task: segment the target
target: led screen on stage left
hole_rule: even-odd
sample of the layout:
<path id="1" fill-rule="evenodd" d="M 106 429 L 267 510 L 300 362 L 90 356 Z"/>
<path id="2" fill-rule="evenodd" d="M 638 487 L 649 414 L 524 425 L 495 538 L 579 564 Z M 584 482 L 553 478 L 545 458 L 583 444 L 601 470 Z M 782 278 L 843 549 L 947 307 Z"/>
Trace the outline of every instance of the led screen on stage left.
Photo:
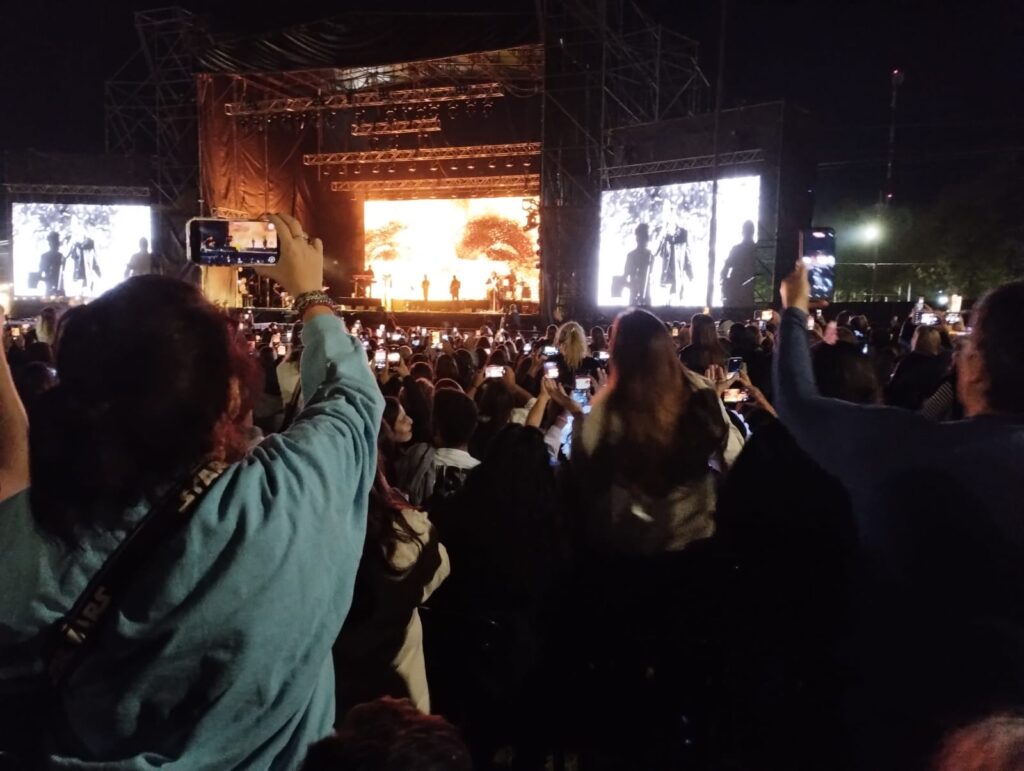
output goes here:
<path id="1" fill-rule="evenodd" d="M 132 257 L 140 252 L 140 239 L 151 241 L 151 208 L 144 205 L 14 203 L 12 207 L 13 265 L 14 292 L 16 296 L 94 298 L 123 281 Z"/>
<path id="2" fill-rule="evenodd" d="M 365 240 L 365 267 L 373 272 L 374 283 L 370 293 L 382 300 L 424 300 L 424 277 L 428 280 L 427 298 L 430 302 L 451 300 L 452 279 L 458 278 L 460 300 L 487 300 L 489 289 L 496 283 L 508 292 L 499 292 L 499 296 L 537 301 L 539 280 L 537 245 L 538 241 L 537 198 L 492 198 L 367 201 L 364 206 Z"/>

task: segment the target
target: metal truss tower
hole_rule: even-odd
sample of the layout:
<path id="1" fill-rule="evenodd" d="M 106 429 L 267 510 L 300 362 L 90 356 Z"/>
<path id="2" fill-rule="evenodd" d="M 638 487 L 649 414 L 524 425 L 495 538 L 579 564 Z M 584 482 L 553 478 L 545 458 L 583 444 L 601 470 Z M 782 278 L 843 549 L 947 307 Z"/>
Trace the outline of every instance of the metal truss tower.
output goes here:
<path id="1" fill-rule="evenodd" d="M 195 56 L 201 37 L 197 18 L 183 8 L 169 7 L 135 13 L 135 23 L 140 48 L 105 85 L 106 142 L 108 153 L 149 155 L 153 158 L 152 183 L 158 205 L 190 212 L 195 205 L 198 170 L 198 150 L 195 72 Z"/>
<path id="2" fill-rule="evenodd" d="M 610 180 L 604 169 L 617 163 L 608 137 L 614 129 L 691 115 L 704 110 L 708 83 L 697 62 L 698 43 L 652 22 L 631 0 L 538 0 L 545 60 L 541 212 L 541 239 L 548 311 L 579 310 L 593 301 L 580 293 L 593 293 L 597 256 L 601 190 Z"/>

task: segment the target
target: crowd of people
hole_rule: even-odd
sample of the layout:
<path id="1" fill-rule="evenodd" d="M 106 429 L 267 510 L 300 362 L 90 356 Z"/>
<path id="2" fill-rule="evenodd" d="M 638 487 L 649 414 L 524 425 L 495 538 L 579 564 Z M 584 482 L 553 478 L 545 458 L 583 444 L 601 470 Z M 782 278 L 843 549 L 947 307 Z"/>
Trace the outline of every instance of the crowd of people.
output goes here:
<path id="1" fill-rule="evenodd" d="M 279 215 L 282 263 L 262 269 L 296 298 L 297 324 L 257 328 L 212 307 L 195 288 L 171 278 L 142 275 L 61 316 L 48 308 L 29 331 L 5 334 L 6 363 L 0 366 L 0 761 L 13 768 L 538 769 L 1011 769 L 1024 759 L 1024 617 L 1024 530 L 1019 523 L 1024 497 L 1024 339 L 1015 315 L 1024 304 L 1024 282 L 994 288 L 966 317 L 924 326 L 918 313 L 882 324 L 811 308 L 807 276 L 800 266 L 781 285 L 782 309 L 739 324 L 699 313 L 687 323 L 666 323 L 645 309 L 627 309 L 607 327 L 567 323 L 529 334 L 516 324 L 477 330 L 365 327 L 359 318 L 340 318 L 322 292 L 323 250 L 292 217 Z"/>

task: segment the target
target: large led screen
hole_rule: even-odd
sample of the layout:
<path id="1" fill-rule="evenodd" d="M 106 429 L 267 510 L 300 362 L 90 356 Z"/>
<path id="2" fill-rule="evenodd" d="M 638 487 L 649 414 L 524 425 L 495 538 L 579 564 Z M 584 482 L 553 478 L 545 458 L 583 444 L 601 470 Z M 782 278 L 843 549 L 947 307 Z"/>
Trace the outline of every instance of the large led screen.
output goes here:
<path id="1" fill-rule="evenodd" d="M 602 194 L 601 227 L 598 272 L 597 303 L 601 306 L 647 305 L 656 307 L 673 306 L 705 306 L 707 291 L 712 188 L 710 180 L 661 186 L 607 191 Z M 718 192 L 715 284 L 713 305 L 721 306 L 723 297 L 722 281 L 733 288 L 734 299 L 727 298 L 729 304 L 747 304 L 738 300 L 740 293 L 752 293 L 751 279 L 757 267 L 754 252 L 755 232 L 752 240 L 743 233 L 745 221 L 758 222 L 760 176 L 721 178 Z"/>
<path id="2" fill-rule="evenodd" d="M 473 198 L 388 201 L 366 201 L 364 209 L 365 245 L 365 267 L 373 272 L 372 295 L 381 299 L 418 300 L 445 301 L 455 299 L 453 279 L 457 279 L 459 300 L 489 300 L 493 288 L 503 300 L 536 300 L 538 296 L 539 272 L 537 265 L 538 226 L 536 198 Z"/>
<path id="3" fill-rule="evenodd" d="M 140 254 L 140 239 L 151 240 L 151 211 L 149 206 L 137 205 L 14 203 L 12 207 L 13 267 L 14 292 L 16 296 L 43 297 L 95 298 L 133 273 L 149 271 L 149 260 L 144 257 L 132 261 L 133 256 Z"/>

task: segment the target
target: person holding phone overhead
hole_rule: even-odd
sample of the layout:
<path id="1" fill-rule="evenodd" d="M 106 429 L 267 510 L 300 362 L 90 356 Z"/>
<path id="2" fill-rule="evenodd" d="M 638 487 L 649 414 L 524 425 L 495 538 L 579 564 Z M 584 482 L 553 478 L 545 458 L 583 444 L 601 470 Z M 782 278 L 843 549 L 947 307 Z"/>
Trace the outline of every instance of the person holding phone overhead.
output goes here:
<path id="1" fill-rule="evenodd" d="M 801 448 L 840 482 L 849 494 L 865 561 L 865 576 L 856 593 L 864 616 L 858 619 L 851 692 L 844 694 L 852 732 L 856 730 L 856 768 L 887 770 L 926 767 L 947 729 L 1024 702 L 1024 626 L 1020 613 L 1024 600 L 1024 542 L 1021 538 L 1020 514 L 1024 491 L 1024 413 L 1020 398 L 1024 381 L 1024 338 L 1018 318 L 1024 302 L 1024 281 L 1005 284 L 988 293 L 974 308 L 973 330 L 957 361 L 957 388 L 967 419 L 940 424 L 907 409 L 853 404 L 822 396 L 815 382 L 805 323 L 812 299 L 807 267 L 800 262 L 781 286 L 783 313 L 775 362 L 775 395 L 778 414 Z"/>
<path id="2" fill-rule="evenodd" d="M 322 289 L 323 245 L 308 240 L 298 220 L 278 214 L 282 261 L 259 269 L 294 294 L 296 315 L 304 322 L 301 378 L 306 404 L 291 427 L 246 452 L 246 428 L 251 399 L 249 357 L 236 344 L 237 325 L 185 282 L 156 275 L 133 277 L 89 304 L 71 310 L 62 324 L 57 361 L 61 382 L 41 396 L 28 428 L 5 362 L 0 364 L 0 484 L 0 542 L 6 546 L 0 568 L 0 747 L 53 766 L 125 769 L 172 765 L 184 768 L 299 768 L 309 745 L 331 732 L 335 714 L 331 646 L 349 610 L 366 527 L 368 494 L 373 482 L 383 399 L 357 339 L 348 334 Z M 69 655 L 59 631 L 71 628 L 83 640 Z M 88 608 L 97 628 L 80 624 Z"/>

